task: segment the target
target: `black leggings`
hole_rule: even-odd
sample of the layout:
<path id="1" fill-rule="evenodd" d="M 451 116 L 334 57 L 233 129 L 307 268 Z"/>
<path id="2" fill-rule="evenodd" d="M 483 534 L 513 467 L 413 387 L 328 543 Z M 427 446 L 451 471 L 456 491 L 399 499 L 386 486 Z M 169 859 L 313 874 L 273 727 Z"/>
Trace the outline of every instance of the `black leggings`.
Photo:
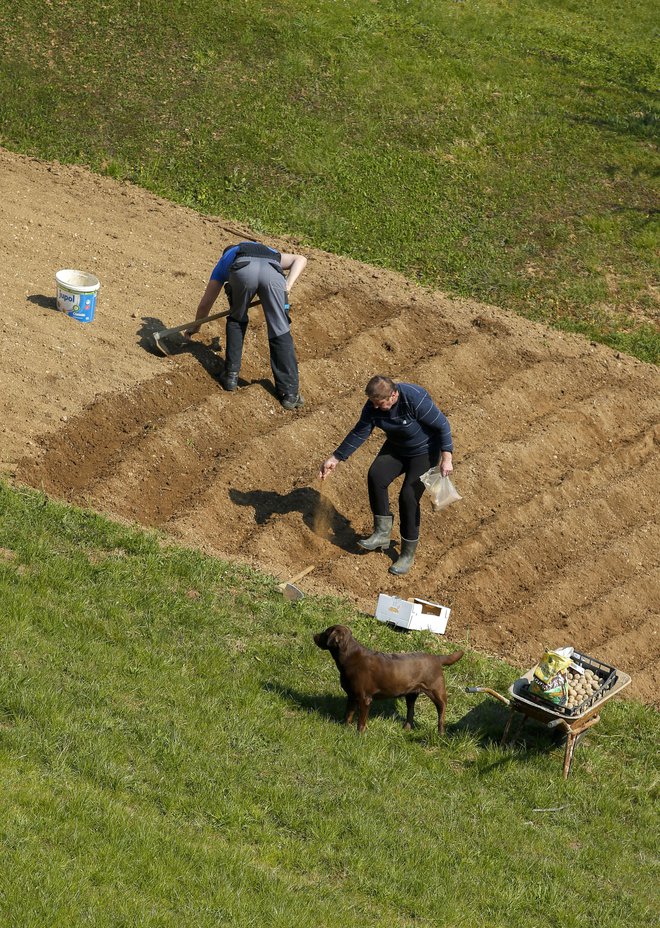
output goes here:
<path id="1" fill-rule="evenodd" d="M 419 477 L 438 462 L 439 452 L 430 452 L 412 457 L 403 457 L 391 448 L 386 442 L 371 465 L 368 475 L 369 500 L 373 514 L 382 516 L 391 515 L 388 489 L 391 483 L 403 473 L 405 477 L 399 494 L 399 511 L 401 536 L 409 541 L 419 539 L 420 517 L 420 501 L 425 488 Z"/>

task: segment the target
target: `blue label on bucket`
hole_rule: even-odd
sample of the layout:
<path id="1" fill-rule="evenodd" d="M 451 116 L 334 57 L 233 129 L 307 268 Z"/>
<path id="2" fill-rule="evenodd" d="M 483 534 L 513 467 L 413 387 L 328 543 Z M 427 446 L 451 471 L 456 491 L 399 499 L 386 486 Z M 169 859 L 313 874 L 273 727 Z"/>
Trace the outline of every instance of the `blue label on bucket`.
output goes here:
<path id="1" fill-rule="evenodd" d="M 84 294 L 77 294 L 74 299 L 74 305 L 66 313 L 71 317 L 82 322 L 92 322 L 94 315 L 96 300 L 96 292 Z"/>

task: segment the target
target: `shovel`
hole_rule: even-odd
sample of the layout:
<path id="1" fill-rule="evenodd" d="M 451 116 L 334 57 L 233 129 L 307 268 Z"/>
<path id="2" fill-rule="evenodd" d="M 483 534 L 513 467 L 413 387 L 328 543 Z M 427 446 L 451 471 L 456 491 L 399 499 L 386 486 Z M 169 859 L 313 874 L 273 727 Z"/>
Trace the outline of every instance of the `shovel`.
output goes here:
<path id="1" fill-rule="evenodd" d="M 315 568 L 315 564 L 307 567 L 302 571 L 294 576 L 289 580 L 278 585 L 278 589 L 282 592 L 284 598 L 290 601 L 296 601 L 305 597 L 305 593 L 294 584 L 299 581 L 311 572 Z"/>

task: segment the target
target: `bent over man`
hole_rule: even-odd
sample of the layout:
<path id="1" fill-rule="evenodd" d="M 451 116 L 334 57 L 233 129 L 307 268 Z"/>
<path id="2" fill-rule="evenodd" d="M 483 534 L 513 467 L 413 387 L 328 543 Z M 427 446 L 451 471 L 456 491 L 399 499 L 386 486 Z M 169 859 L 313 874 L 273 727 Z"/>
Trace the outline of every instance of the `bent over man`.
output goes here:
<path id="1" fill-rule="evenodd" d="M 419 477 L 440 461 L 441 475 L 446 476 L 453 471 L 452 456 L 453 446 L 449 422 L 423 387 L 408 383 L 397 383 L 384 375 L 376 375 L 368 382 L 365 392 L 368 398 L 358 421 L 333 454 L 321 464 L 320 475 L 322 481 L 332 473 L 340 462 L 344 461 L 363 444 L 376 426 L 385 432 L 386 440 L 369 469 L 368 478 L 369 501 L 374 518 L 374 530 L 371 536 L 357 541 L 362 548 L 370 551 L 389 548 L 393 524 L 389 501 L 389 485 L 399 476 L 404 475 L 399 497 L 401 544 L 400 557 L 388 570 L 395 575 L 406 574 L 412 566 L 419 539 L 420 527 L 420 501 L 425 488 Z"/>
<path id="2" fill-rule="evenodd" d="M 299 408 L 305 403 L 299 389 L 298 363 L 291 333 L 288 293 L 306 266 L 307 260 L 303 255 L 281 253 L 259 242 L 245 241 L 227 248 L 213 270 L 208 285 L 197 309 L 196 320 L 208 316 L 225 283 L 231 310 L 226 324 L 226 366 L 220 382 L 225 390 L 232 392 L 237 389 L 245 335 L 248 325 L 248 306 L 256 294 L 260 298 L 267 326 L 271 367 L 278 396 L 283 407 L 288 410 Z M 197 328 L 191 327 L 188 332 L 193 335 Z"/>

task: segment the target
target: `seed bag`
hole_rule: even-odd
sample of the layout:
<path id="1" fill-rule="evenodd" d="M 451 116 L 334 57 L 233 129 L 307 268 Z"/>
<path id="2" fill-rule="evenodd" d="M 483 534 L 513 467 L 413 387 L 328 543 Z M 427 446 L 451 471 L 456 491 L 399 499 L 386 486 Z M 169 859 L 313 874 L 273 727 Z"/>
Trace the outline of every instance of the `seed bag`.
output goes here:
<path id="1" fill-rule="evenodd" d="M 568 687 L 567 670 L 571 663 L 572 648 L 559 651 L 552 651 L 546 652 L 541 660 L 534 669 L 533 676 L 529 686 L 529 692 L 557 706 L 564 706 L 568 698 Z"/>
<path id="2" fill-rule="evenodd" d="M 447 476 L 443 477 L 440 466 L 436 466 L 421 475 L 420 479 L 427 489 L 434 507 L 438 511 L 443 509 L 452 503 L 462 499 Z"/>

